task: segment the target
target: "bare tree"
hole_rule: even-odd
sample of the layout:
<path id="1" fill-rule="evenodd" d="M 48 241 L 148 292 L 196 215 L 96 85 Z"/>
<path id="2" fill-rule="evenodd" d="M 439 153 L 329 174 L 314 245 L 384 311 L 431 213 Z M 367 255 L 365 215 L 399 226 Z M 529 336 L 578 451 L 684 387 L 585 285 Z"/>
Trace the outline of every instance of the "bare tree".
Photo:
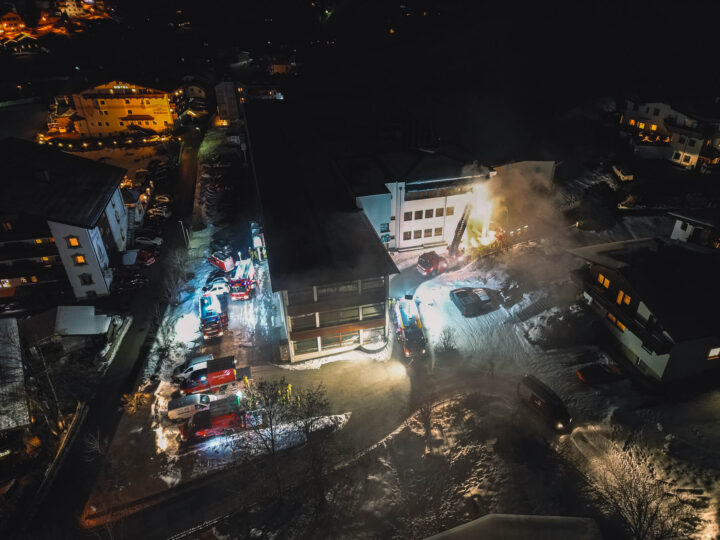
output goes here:
<path id="1" fill-rule="evenodd" d="M 262 421 L 256 421 L 251 418 L 249 427 L 253 435 L 248 439 L 251 449 L 265 454 L 270 458 L 277 496 L 282 499 L 283 493 L 283 485 L 278 456 L 279 451 L 284 447 L 283 443 L 288 437 L 297 436 L 292 431 L 292 416 L 291 412 L 292 406 L 290 402 L 291 387 L 284 377 L 279 380 L 268 381 L 262 380 L 255 384 L 248 384 L 246 394 L 241 403 L 247 411 L 261 411 Z"/>
<path id="2" fill-rule="evenodd" d="M 174 306 L 178 304 L 179 298 L 180 286 L 185 279 L 186 273 L 187 250 L 180 248 L 170 251 L 165 260 L 163 278 L 160 285 L 160 290 L 161 298 L 166 302 Z"/>
<path id="3" fill-rule="evenodd" d="M 301 391 L 292 402 L 292 418 L 296 427 L 305 439 L 305 446 L 307 457 L 307 463 L 316 498 L 317 509 L 319 513 L 325 510 L 327 506 L 325 477 L 328 458 L 332 447 L 332 434 L 335 430 L 333 426 L 326 421 L 330 411 L 330 404 L 325 386 L 321 382 L 318 386 Z"/>
<path id="4" fill-rule="evenodd" d="M 676 492 L 674 484 L 659 475 L 652 462 L 652 455 L 640 445 L 624 448 L 612 443 L 606 452 L 602 452 L 599 457 L 591 458 L 589 478 L 593 492 L 607 512 L 620 518 L 630 537 L 634 540 L 663 540 L 690 536 L 697 526 L 697 518 L 694 514 L 689 500 Z"/>
<path id="5" fill-rule="evenodd" d="M 443 327 L 443 329 L 439 337 L 438 343 L 436 348 L 437 352 L 442 353 L 453 353 L 457 351 L 455 335 L 455 330 L 451 327 Z"/>

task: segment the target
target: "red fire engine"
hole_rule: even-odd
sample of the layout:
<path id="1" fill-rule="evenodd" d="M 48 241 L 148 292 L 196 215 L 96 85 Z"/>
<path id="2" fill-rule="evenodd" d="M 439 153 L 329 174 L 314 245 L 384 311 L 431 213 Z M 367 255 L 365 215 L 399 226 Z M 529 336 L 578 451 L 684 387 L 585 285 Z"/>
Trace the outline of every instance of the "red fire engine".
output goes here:
<path id="1" fill-rule="evenodd" d="M 209 393 L 221 391 L 222 387 L 237 380 L 237 372 L 235 368 L 235 360 L 233 356 L 227 356 L 208 361 L 206 368 L 193 371 L 190 376 L 182 381 L 180 389 L 182 394 Z"/>
<path id="2" fill-rule="evenodd" d="M 233 300 L 249 300 L 256 285 L 256 279 L 255 268 L 251 259 L 238 260 L 235 270 L 230 280 L 230 295 Z"/>
<path id="3" fill-rule="evenodd" d="M 233 395 L 220 400 L 211 402 L 208 409 L 197 412 L 181 426 L 181 436 L 184 441 L 210 438 L 221 435 L 225 435 L 261 424 L 261 418 L 259 412 L 249 412 L 242 409 L 239 397 Z"/>

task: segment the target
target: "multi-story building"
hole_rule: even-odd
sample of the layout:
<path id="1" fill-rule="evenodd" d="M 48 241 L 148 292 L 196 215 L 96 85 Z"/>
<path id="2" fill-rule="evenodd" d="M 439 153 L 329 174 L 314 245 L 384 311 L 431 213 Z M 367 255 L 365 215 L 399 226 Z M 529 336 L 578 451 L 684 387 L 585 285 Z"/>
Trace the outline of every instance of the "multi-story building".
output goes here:
<path id="1" fill-rule="evenodd" d="M 21 16 L 17 14 L 14 10 L 12 11 L 5 10 L 5 12 L 0 11 L 1 15 L 0 16 L 0 36 L 12 36 L 22 31 L 27 27 Z"/>
<path id="2" fill-rule="evenodd" d="M 570 251 L 588 263 L 574 275 L 583 288 L 583 296 L 591 308 L 602 320 L 614 338 L 618 349 L 640 372 L 652 380 L 664 382 L 698 375 L 704 371 L 720 367 L 720 320 L 717 316 L 717 307 L 720 302 L 720 289 L 717 285 L 717 277 L 720 272 L 720 253 L 695 245 L 660 239 L 642 239 L 583 247 Z"/>
<path id="3" fill-rule="evenodd" d="M 705 210 L 695 210 L 677 211 L 669 212 L 670 216 L 675 218 L 676 220 L 670 239 L 706 247 L 712 249 L 720 249 L 720 213 L 716 210 L 707 209 Z"/>
<path id="4" fill-rule="evenodd" d="M 627 132 L 631 134 L 636 152 L 640 155 L 665 158 L 682 167 L 693 169 L 699 165 L 712 166 L 718 164 L 720 149 L 720 109 L 716 100 L 714 107 L 705 107 L 701 110 L 695 102 L 675 105 L 659 102 L 645 102 L 638 100 L 626 100 L 625 107 L 620 116 L 620 123 Z"/>
<path id="5" fill-rule="evenodd" d="M 256 102 L 247 107 L 247 123 L 252 163 L 260 199 L 271 286 L 280 301 L 282 325 L 289 345 L 288 358 L 292 361 L 304 360 L 349 350 L 368 343 L 386 339 L 388 335 L 388 294 L 389 276 L 398 271 L 377 237 L 364 213 L 355 206 L 354 201 L 338 178 L 327 155 L 323 153 L 305 118 L 294 109 L 277 102 Z"/>
<path id="6" fill-rule="evenodd" d="M 175 111 L 168 92 L 118 81 L 112 81 L 108 83 L 87 89 L 72 96 L 75 111 L 79 117 L 75 120 L 75 129 L 84 137 L 94 137 L 101 138 L 127 132 L 139 128 L 156 132 L 162 132 L 172 129 L 175 118 Z"/>
<path id="7" fill-rule="evenodd" d="M 215 90 L 217 105 L 218 120 L 221 126 L 237 126 L 242 124 L 244 115 L 242 105 L 246 100 L 246 90 L 243 84 L 231 81 L 224 81 L 215 86 Z"/>
<path id="8" fill-rule="evenodd" d="M 539 174 L 551 180 L 554 173 L 555 163 L 551 161 L 527 161 L 508 164 L 490 169 L 474 164 L 471 157 L 456 153 L 426 150 L 416 150 L 383 154 L 376 156 L 344 160 L 337 165 L 356 200 L 356 205 L 364 211 L 384 245 L 391 250 L 408 250 L 446 245 L 450 243 L 466 206 L 478 203 L 473 188 L 496 176 L 502 177 L 512 174 Z"/>
<path id="9" fill-rule="evenodd" d="M 17 139 L 5 139 L 0 145 L 0 160 L 3 164 L 3 196 L 0 200 L 0 249 L 2 288 L 11 290 L 17 287 L 59 280 L 59 261 L 77 299 L 108 295 L 113 278 L 112 261 L 116 253 L 126 250 L 128 218 L 119 187 L 125 173 L 123 169 L 64 153 L 57 150 Z"/>

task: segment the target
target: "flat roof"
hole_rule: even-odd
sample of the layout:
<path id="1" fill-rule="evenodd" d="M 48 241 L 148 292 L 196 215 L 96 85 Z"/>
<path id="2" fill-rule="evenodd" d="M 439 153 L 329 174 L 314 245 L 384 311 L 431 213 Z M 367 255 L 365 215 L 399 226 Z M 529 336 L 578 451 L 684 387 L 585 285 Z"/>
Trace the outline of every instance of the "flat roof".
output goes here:
<path id="1" fill-rule="evenodd" d="M 720 212 L 716 209 L 687 209 L 689 210 L 674 211 L 668 212 L 669 215 L 678 219 L 705 226 L 720 229 Z"/>
<path id="2" fill-rule="evenodd" d="M 263 221 L 272 291 L 301 289 L 314 285 L 334 283 L 397 273 L 397 268 L 364 214 L 355 204 L 352 195 L 341 180 L 313 127 L 310 111 L 303 111 L 290 104 L 279 101 L 250 102 L 246 107 L 248 135 Z"/>
<path id="3" fill-rule="evenodd" d="M 121 168 L 65 153 L 57 149 L 14 138 L 0 140 L 0 161 L 3 165 L 2 182 L 3 196 L 0 200 L 0 211 L 9 214 L 28 214 L 52 221 L 93 229 L 127 170 Z"/>

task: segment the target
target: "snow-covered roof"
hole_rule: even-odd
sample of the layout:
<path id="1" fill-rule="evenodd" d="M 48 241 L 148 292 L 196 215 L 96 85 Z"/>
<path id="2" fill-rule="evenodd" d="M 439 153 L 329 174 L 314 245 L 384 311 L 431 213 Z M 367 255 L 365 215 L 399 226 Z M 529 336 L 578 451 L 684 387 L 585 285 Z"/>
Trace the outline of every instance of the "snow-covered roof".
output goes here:
<path id="1" fill-rule="evenodd" d="M 0 432 L 28 425 L 30 421 L 26 395 L 17 320 L 12 318 L 0 319 Z"/>
<path id="2" fill-rule="evenodd" d="M 111 320 L 107 315 L 95 315 L 95 306 L 58 306 L 55 324 L 55 334 L 62 336 L 85 335 L 94 335 L 107 333 Z"/>

